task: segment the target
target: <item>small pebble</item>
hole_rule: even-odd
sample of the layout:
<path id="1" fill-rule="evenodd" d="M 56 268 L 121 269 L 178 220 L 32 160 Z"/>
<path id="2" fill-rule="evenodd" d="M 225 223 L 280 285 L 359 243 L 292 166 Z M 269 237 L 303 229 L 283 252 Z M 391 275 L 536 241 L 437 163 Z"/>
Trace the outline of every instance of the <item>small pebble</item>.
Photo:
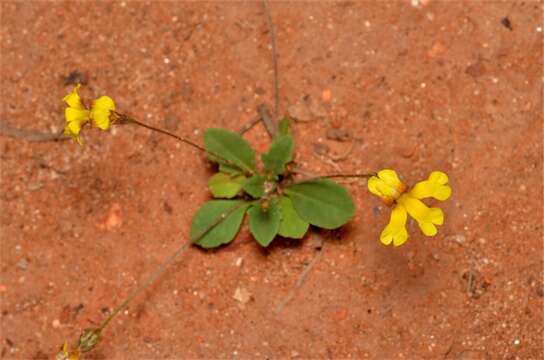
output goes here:
<path id="1" fill-rule="evenodd" d="M 322 95 L 322 99 L 324 102 L 328 102 L 330 101 L 332 97 L 332 93 L 330 89 L 325 89 L 327 90 L 323 90 Z"/>
<path id="2" fill-rule="evenodd" d="M 449 239 L 454 241 L 459 244 L 461 244 L 465 243 L 466 239 L 467 238 L 463 235 L 459 234 L 455 235 L 453 235 L 448 237 Z"/>
<path id="3" fill-rule="evenodd" d="M 28 266 L 28 262 L 24 257 L 17 262 L 16 267 L 21 270 L 26 270 Z"/>
<path id="4" fill-rule="evenodd" d="M 60 320 L 56 319 L 52 321 L 52 327 L 56 329 L 60 327 L 61 323 L 60 324 Z"/>
<path id="5" fill-rule="evenodd" d="M 241 287 L 238 287 L 235 291 L 233 298 L 243 304 L 245 304 L 251 300 L 252 296 L 250 292 L 246 289 Z"/>

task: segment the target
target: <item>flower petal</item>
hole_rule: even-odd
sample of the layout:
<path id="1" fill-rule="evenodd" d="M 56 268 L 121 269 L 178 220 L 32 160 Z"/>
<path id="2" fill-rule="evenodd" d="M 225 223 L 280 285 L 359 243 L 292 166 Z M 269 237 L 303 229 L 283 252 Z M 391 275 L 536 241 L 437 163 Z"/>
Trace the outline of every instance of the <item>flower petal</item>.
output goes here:
<path id="1" fill-rule="evenodd" d="M 73 140 L 82 146 L 82 142 L 79 136 L 79 135 L 81 128 L 81 123 L 76 121 L 72 121 L 74 122 L 69 122 L 65 127 L 64 131 L 64 135 L 72 137 Z"/>
<path id="2" fill-rule="evenodd" d="M 431 208 L 429 214 L 430 222 L 417 222 L 422 232 L 427 236 L 433 236 L 437 234 L 437 229 L 435 225 L 442 225 L 444 221 L 444 216 L 443 211 L 439 208 Z"/>
<path id="3" fill-rule="evenodd" d="M 107 110 L 98 109 L 98 110 L 93 111 L 92 116 L 95 125 L 99 128 L 103 130 L 107 130 L 109 128 L 110 124 L 110 112 Z"/>
<path id="4" fill-rule="evenodd" d="M 405 191 L 406 185 L 401 182 L 397 174 L 394 170 L 385 169 L 378 172 L 377 176 L 373 176 L 369 178 L 367 185 L 370 192 L 382 198 L 386 203 L 390 204 L 399 197 L 401 193 Z"/>
<path id="5" fill-rule="evenodd" d="M 66 95 L 63 99 L 68 105 L 70 107 L 77 109 L 85 109 L 85 106 L 84 106 L 78 93 L 79 87 L 80 89 L 80 84 L 77 84 L 74 88 L 70 94 Z"/>
<path id="6" fill-rule="evenodd" d="M 430 237 L 436 235 L 438 231 L 435 225 L 429 222 L 425 222 L 425 223 L 418 222 L 418 225 L 423 234 Z"/>
<path id="7" fill-rule="evenodd" d="M 385 227 L 380 236 L 380 241 L 385 245 L 389 245 L 392 241 L 395 246 L 399 246 L 406 242 L 408 238 L 408 233 L 405 226 L 407 218 L 407 213 L 405 209 L 402 205 L 397 205 L 392 210 L 389 224 Z"/>
<path id="8" fill-rule="evenodd" d="M 115 103 L 111 97 L 107 96 L 101 96 L 93 101 L 92 106 L 92 110 L 99 109 L 107 110 L 111 111 L 115 110 Z"/>
<path id="9" fill-rule="evenodd" d="M 75 108 L 71 107 L 67 107 L 65 110 L 65 118 L 66 122 L 77 122 L 82 123 L 89 120 L 90 113 L 88 110 L 84 109 Z"/>
<path id="10" fill-rule="evenodd" d="M 410 195 L 417 199 L 421 199 L 431 197 L 441 201 L 448 199 L 451 195 L 452 190 L 450 186 L 446 185 L 448 181 L 448 177 L 445 173 L 437 171 L 433 171 L 429 176 L 428 180 L 422 181 L 416 184 L 410 191 Z"/>
<path id="11" fill-rule="evenodd" d="M 429 208 L 422 202 L 409 194 L 403 194 L 398 200 L 399 204 L 403 205 L 411 216 L 417 221 L 420 228 L 425 235 L 430 236 L 434 236 L 437 232 L 435 225 L 441 225 L 444 221 L 444 216 L 443 211 L 439 208 Z"/>
<path id="12" fill-rule="evenodd" d="M 110 97 L 106 96 L 102 96 L 97 99 L 93 101 L 91 112 L 91 116 L 96 126 L 103 130 L 107 130 L 110 126 L 111 121 L 110 120 L 111 111 L 115 110 L 115 103 Z"/>
<path id="13" fill-rule="evenodd" d="M 377 196 L 382 197 L 383 195 L 382 191 L 380 191 L 379 185 L 382 181 L 377 177 L 375 176 L 371 176 L 373 177 L 370 177 L 367 183 L 368 190 L 373 194 Z"/>
<path id="14" fill-rule="evenodd" d="M 378 177 L 382 180 L 388 185 L 392 188 L 396 189 L 400 187 L 401 187 L 402 183 L 399 178 L 397 173 L 393 170 L 389 169 L 384 169 L 378 172 Z"/>
<path id="15" fill-rule="evenodd" d="M 448 178 L 447 174 L 443 173 L 445 172 L 438 171 L 434 171 L 430 174 L 429 179 L 429 181 L 435 182 L 435 183 L 443 185 L 447 184 L 449 179 Z"/>

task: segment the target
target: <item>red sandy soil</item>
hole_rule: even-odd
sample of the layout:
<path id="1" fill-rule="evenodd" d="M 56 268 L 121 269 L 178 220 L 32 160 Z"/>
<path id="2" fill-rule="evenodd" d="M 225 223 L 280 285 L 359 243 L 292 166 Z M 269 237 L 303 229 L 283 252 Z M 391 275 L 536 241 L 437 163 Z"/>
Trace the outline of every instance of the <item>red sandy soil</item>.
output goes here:
<path id="1" fill-rule="evenodd" d="M 340 231 L 325 233 L 321 256 L 304 283 L 278 316 L 273 311 L 291 290 L 306 265 L 318 254 L 310 236 L 299 242 L 278 239 L 267 251 L 258 247 L 245 228 L 231 245 L 210 253 L 191 247 L 161 278 L 110 325 L 101 344 L 87 356 L 92 359 L 237 358 L 498 359 L 543 359 L 543 289 L 542 72 L 543 9 L 541 2 L 445 2 L 425 0 L 415 7 L 409 2 L 272 2 L 269 9 L 277 30 L 280 78 L 280 113 L 307 111 L 309 119 L 295 123 L 298 162 L 316 173 L 367 171 L 388 167 L 396 168 L 410 184 L 439 169 L 449 174 L 454 196 L 442 204 L 447 219 L 435 238 L 426 238 L 411 222 L 409 243 L 399 248 L 384 247 L 378 237 L 389 218 L 389 209 L 367 191 L 364 179 L 346 183 L 357 203 L 357 216 Z M 37 143 L 0 136 L 1 176 L 1 357 L 8 359 L 50 358 L 65 339 L 74 342 L 82 329 L 97 323 L 187 238 L 192 215 L 209 196 L 206 185 L 211 166 L 193 149 L 145 129 L 127 126 L 105 133 L 95 129 L 84 132 L 85 147 L 68 142 Z M 75 2 L 1 1 L 1 122 L 17 128 L 54 132 L 64 127 L 62 98 L 78 78 L 85 83 L 80 94 L 89 100 L 105 93 L 115 99 L 119 110 L 199 142 L 206 127 L 223 127 L 236 130 L 256 116 L 256 106 L 263 102 L 273 106 L 274 91 L 269 29 L 261 2 Z M 261 123 L 245 136 L 262 152 L 270 142 Z M 347 130 L 348 139 L 330 140 L 331 129 Z M 233 298 L 237 288 L 252 295 L 246 304 Z M 348 157 L 330 160 L 351 150 Z"/>

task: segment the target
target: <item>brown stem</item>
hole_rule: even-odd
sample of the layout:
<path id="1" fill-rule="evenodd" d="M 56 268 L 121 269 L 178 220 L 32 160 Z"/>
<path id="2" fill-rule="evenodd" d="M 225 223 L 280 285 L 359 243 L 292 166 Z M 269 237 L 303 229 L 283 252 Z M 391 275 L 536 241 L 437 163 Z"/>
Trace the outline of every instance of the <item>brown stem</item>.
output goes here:
<path id="1" fill-rule="evenodd" d="M 120 124 L 127 123 L 132 123 L 156 132 L 172 137 L 177 140 L 193 147 L 203 152 L 207 152 L 205 148 L 187 139 L 181 137 L 168 131 L 146 124 L 128 116 L 123 114 L 118 114 L 120 117 Z"/>
<path id="2" fill-rule="evenodd" d="M 275 98 L 275 105 L 274 109 L 275 113 L 274 116 L 277 117 L 279 112 L 279 84 L 278 65 L 277 56 L 276 39 L 276 35 L 274 26 L 270 12 L 269 5 L 267 0 L 263 0 L 264 7 L 270 32 L 272 52 L 273 65 L 274 69 L 274 76 Z"/>
<path id="3" fill-rule="evenodd" d="M 289 171 L 294 174 L 300 174 L 306 176 L 307 178 L 294 182 L 296 183 L 300 183 L 326 178 L 369 178 L 376 175 L 374 172 L 361 174 L 343 174 L 341 173 L 335 174 L 315 175 L 304 170 L 296 166 Z"/>
<path id="4" fill-rule="evenodd" d="M 64 136 L 63 132 L 57 133 L 49 133 L 32 130 L 21 129 L 10 126 L 0 121 L 0 136 L 4 136 L 27 141 L 32 142 L 64 141 L 71 138 Z"/>
<path id="5" fill-rule="evenodd" d="M 220 214 L 213 222 L 194 237 L 190 238 L 187 242 L 183 243 L 177 250 L 164 261 L 161 264 L 142 284 L 133 290 L 125 300 L 118 306 L 115 309 L 101 324 L 97 330 L 100 334 L 106 326 L 123 310 L 125 309 L 134 298 L 154 283 L 159 276 L 173 263 L 176 258 L 186 250 L 191 242 L 195 242 L 201 239 L 227 217 L 240 208 L 247 205 L 247 201 L 233 207 L 224 213 Z"/>
<path id="6" fill-rule="evenodd" d="M 275 136 L 277 132 L 277 128 L 276 124 L 272 118 L 265 104 L 260 104 L 257 109 L 260 116 L 270 137 L 273 139 Z"/>
<path id="7" fill-rule="evenodd" d="M 117 123 L 120 124 L 134 124 L 159 133 L 169 136 L 194 148 L 207 154 L 209 154 L 227 164 L 235 167 L 245 173 L 253 174 L 252 170 L 248 168 L 243 168 L 239 165 L 232 161 L 225 158 L 219 154 L 209 151 L 203 147 L 187 139 L 165 130 L 146 124 L 124 114 L 118 113 L 114 113 L 118 116 Z"/>

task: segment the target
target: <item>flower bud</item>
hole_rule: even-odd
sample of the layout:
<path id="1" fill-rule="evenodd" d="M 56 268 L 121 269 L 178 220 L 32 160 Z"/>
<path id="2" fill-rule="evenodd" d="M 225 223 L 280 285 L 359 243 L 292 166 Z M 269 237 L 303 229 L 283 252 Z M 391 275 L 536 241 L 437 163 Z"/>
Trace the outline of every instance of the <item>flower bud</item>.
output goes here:
<path id="1" fill-rule="evenodd" d="M 101 329 L 93 328 L 84 329 L 80 337 L 79 342 L 79 349 L 83 352 L 87 352 L 93 349 L 101 339 Z"/>

